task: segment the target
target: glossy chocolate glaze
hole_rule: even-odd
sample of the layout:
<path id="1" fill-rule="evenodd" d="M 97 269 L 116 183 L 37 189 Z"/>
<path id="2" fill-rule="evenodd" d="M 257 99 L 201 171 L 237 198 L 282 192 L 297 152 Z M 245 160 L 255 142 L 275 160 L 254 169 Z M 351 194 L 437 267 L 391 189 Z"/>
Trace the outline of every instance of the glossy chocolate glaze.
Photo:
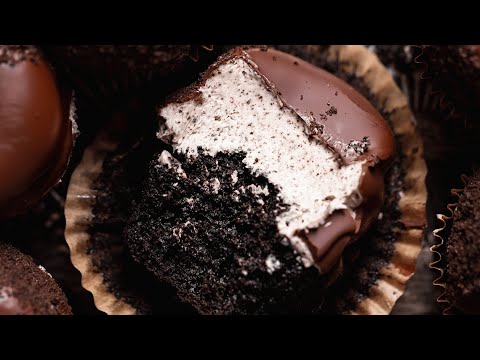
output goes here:
<path id="1" fill-rule="evenodd" d="M 338 263 L 345 246 L 360 236 L 376 218 L 383 202 L 384 184 L 383 178 L 386 170 L 395 153 L 395 144 L 392 131 L 377 110 L 359 93 L 344 81 L 325 71 L 296 57 L 276 50 L 252 49 L 241 51 L 237 49 L 234 56 L 241 56 L 255 65 L 258 71 L 277 94 L 283 103 L 306 121 L 311 131 L 310 135 L 320 139 L 340 156 L 345 164 L 357 161 L 365 161 L 363 174 L 358 191 L 362 201 L 353 214 L 349 211 L 337 211 L 328 218 L 324 226 L 299 235 L 305 240 L 314 258 L 316 266 L 323 272 L 327 272 Z"/>
<path id="2" fill-rule="evenodd" d="M 0 46 L 0 213 L 0 217 L 11 216 L 26 209 L 45 194 L 53 186 L 57 183 L 66 168 L 72 146 L 72 129 L 68 114 L 68 106 L 62 105 L 60 93 L 53 72 L 34 47 L 10 46 Z"/>
<path id="3" fill-rule="evenodd" d="M 29 309 L 25 309 L 21 307 L 18 301 L 12 294 L 12 290 L 9 288 L 0 288 L 0 315 L 30 315 L 34 313 Z"/>

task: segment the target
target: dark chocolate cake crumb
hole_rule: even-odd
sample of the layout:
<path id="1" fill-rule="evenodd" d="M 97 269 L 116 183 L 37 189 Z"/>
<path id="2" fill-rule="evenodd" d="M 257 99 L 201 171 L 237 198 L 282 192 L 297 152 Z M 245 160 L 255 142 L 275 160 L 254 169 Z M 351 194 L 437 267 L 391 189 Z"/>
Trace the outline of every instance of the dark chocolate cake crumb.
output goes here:
<path id="1" fill-rule="evenodd" d="M 285 210 L 286 206 L 278 197 L 278 190 L 262 176 L 256 177 L 243 165 L 244 153 L 226 154 L 220 153 L 213 157 L 200 152 L 195 160 L 176 153 L 174 155 L 180 162 L 186 178 L 173 168 L 158 164 L 157 158 L 151 163 L 149 176 L 125 232 L 125 236 L 133 256 L 138 261 L 143 263 L 162 280 L 170 282 L 178 291 L 179 297 L 192 304 L 203 314 L 249 314 L 303 312 L 316 312 L 323 301 L 324 280 L 316 267 L 304 268 L 297 253 L 289 246 L 289 241 L 278 233 L 276 216 Z M 248 189 L 253 186 L 268 188 L 268 196 L 261 193 L 254 194 Z M 151 254 L 144 253 L 145 243 L 149 243 Z"/>
<path id="2" fill-rule="evenodd" d="M 329 110 L 325 113 L 329 116 L 332 116 L 336 114 L 337 114 L 337 109 L 333 106 L 331 106 Z"/>
<path id="3" fill-rule="evenodd" d="M 363 137 L 361 141 L 356 140 L 352 140 L 347 146 L 347 148 L 353 150 L 356 154 L 360 155 L 366 152 L 367 151 L 370 144 L 368 137 Z"/>

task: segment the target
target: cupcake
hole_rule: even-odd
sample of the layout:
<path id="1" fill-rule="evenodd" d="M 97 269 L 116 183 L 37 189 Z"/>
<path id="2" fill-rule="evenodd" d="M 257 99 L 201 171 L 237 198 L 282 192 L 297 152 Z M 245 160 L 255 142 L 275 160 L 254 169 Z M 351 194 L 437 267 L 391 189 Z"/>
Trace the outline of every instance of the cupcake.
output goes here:
<path id="1" fill-rule="evenodd" d="M 35 264 L 32 258 L 22 253 L 10 245 L 0 242 L 0 315 L 71 315 L 72 313 L 66 297 L 60 288 L 51 276 L 44 268 Z"/>
<path id="2" fill-rule="evenodd" d="M 143 106 L 151 106 L 156 99 L 150 99 L 150 95 L 156 97 L 194 79 L 200 71 L 204 69 L 205 64 L 212 59 L 217 49 L 209 45 L 198 46 L 194 45 L 67 45 L 63 46 L 45 46 L 44 50 L 58 71 L 69 80 L 74 88 L 98 107 L 104 109 L 119 107 L 132 94 L 137 95 L 136 101 L 140 101 Z M 156 92 L 148 91 L 153 87 L 157 88 Z"/>
<path id="3" fill-rule="evenodd" d="M 136 277 L 136 283 L 154 283 L 167 289 L 165 298 L 188 305 L 188 310 L 206 314 L 236 314 L 297 312 L 388 313 L 411 275 L 421 239 L 425 196 L 422 150 L 412 126 L 406 101 L 387 72 L 364 47 L 299 47 L 299 53 L 314 54 L 312 62 L 330 71 L 333 75 L 297 57 L 272 49 L 234 49 L 217 60 L 197 83 L 175 94 L 160 107 L 160 126 L 156 140 L 151 132 L 133 140 L 127 115 L 123 126 L 114 120 L 86 151 L 82 162 L 73 175 L 66 206 L 67 229 L 66 236 L 72 251 L 72 261 L 82 273 L 84 286 L 93 293 L 97 306 L 108 313 L 140 313 L 133 299 L 148 300 L 138 288 L 118 291 L 120 278 L 104 278 L 108 268 L 127 273 L 127 260 L 119 268 L 105 256 L 98 262 L 100 251 L 121 254 L 149 276 Z M 122 215 L 115 219 L 100 205 L 124 188 L 125 203 L 114 209 Z M 107 240 L 99 252 L 99 225 L 104 217 L 102 232 Z M 104 172 L 116 173 L 106 188 Z M 128 161 L 134 166 L 130 170 L 125 165 Z"/>
<path id="4" fill-rule="evenodd" d="M 32 46 L 1 45 L 0 50 L 0 172 L 0 218 L 9 217 L 25 211 L 49 191 L 61 178 L 67 166 L 73 141 L 71 113 L 72 94 L 59 85 L 53 72 L 40 51 Z"/>
<path id="5" fill-rule="evenodd" d="M 465 126 L 471 126 L 475 121 L 479 109 L 478 100 L 480 93 L 480 47 L 477 45 L 422 45 L 423 52 L 419 58 L 420 61 L 426 64 L 426 68 L 425 77 L 431 82 L 433 90 L 437 92 L 441 95 L 441 100 L 440 105 L 446 116 L 454 119 L 461 120 Z"/>
<path id="6" fill-rule="evenodd" d="M 479 250 L 478 237 L 480 230 L 478 226 L 478 208 L 480 193 L 480 174 L 477 170 L 470 178 L 464 177 L 465 185 L 463 189 L 456 189 L 452 190 L 458 201 L 448 206 L 449 214 L 445 215 L 438 214 L 438 218 L 442 221 L 443 226 L 434 232 L 439 242 L 431 248 L 436 255 L 436 259 L 430 266 L 441 274 L 433 284 L 443 288 L 443 293 L 437 300 L 444 305 L 444 313 L 450 314 L 455 313 L 480 314 L 480 263 L 478 259 Z"/>

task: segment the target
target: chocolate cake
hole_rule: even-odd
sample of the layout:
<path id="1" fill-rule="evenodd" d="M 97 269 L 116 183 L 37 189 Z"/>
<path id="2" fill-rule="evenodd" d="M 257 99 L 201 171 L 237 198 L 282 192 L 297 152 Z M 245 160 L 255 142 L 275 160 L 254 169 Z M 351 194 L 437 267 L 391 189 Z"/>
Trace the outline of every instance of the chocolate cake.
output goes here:
<path id="1" fill-rule="evenodd" d="M 70 110 L 71 94 L 60 89 L 54 74 L 38 49 L 32 46 L 13 46 L 2 45 L 0 49 L 0 212 L 0 218 L 14 215 L 27 209 L 49 191 L 60 179 L 66 168 L 72 147 L 72 124 L 70 120 Z"/>
<path id="2" fill-rule="evenodd" d="M 158 136 L 167 146 L 150 164 L 149 174 L 125 232 L 125 237 L 132 256 L 160 279 L 176 288 L 179 297 L 204 314 L 315 312 L 321 307 L 327 286 L 342 274 L 342 255 L 344 248 L 365 232 L 377 217 L 383 202 L 384 185 L 383 177 L 395 153 L 393 134 L 382 117 L 372 105 L 349 85 L 336 77 L 300 59 L 277 50 L 255 49 L 233 49 L 210 67 L 199 82 L 177 94 L 160 109 L 160 129 Z"/>
<path id="3" fill-rule="evenodd" d="M 468 313 L 480 314 L 480 261 L 478 260 L 480 255 L 480 244 L 478 236 L 480 233 L 480 215 L 479 211 L 480 197 L 480 173 L 476 172 L 468 182 L 460 197 L 459 202 L 453 213 L 453 221 L 449 236 L 445 239 L 446 245 L 446 252 L 443 254 L 445 258 L 445 268 L 444 279 L 446 287 L 445 290 L 445 295 L 450 304 L 461 311 Z"/>
<path id="4" fill-rule="evenodd" d="M 43 267 L 36 265 L 31 257 L 24 254 L 10 245 L 0 242 L 0 315 L 72 315 L 71 309 L 63 292 L 50 275 Z"/>

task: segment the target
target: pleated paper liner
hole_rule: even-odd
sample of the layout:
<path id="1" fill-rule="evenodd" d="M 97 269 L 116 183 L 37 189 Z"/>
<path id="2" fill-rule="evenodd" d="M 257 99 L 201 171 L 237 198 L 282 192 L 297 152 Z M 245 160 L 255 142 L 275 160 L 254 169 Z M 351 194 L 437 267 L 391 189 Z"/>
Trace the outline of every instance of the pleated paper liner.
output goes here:
<path id="1" fill-rule="evenodd" d="M 328 313 L 377 314 L 388 314 L 397 300 L 403 293 L 407 282 L 414 272 L 416 258 L 419 253 L 425 219 L 426 192 L 424 182 L 426 171 L 422 156 L 422 145 L 411 121 L 412 117 L 407 100 L 395 83 L 387 69 L 364 46 L 277 46 L 283 49 L 323 67 L 348 82 L 369 99 L 384 116 L 394 131 L 397 143 L 398 154 L 386 178 L 385 204 L 379 217 L 367 234 L 349 247 L 344 256 L 345 275 L 333 285 L 322 309 Z M 138 131 L 139 119 L 114 119 L 98 136 L 91 146 L 87 148 L 82 161 L 73 174 L 66 202 L 66 238 L 71 250 L 72 261 L 82 274 L 82 285 L 93 294 L 97 308 L 109 314 L 135 314 L 169 312 L 183 313 L 192 311 L 189 307 L 178 304 L 173 290 L 160 284 L 141 268 L 130 260 L 122 241 L 122 233 L 131 199 L 135 196 L 148 162 L 145 160 L 154 153 L 153 148 L 160 146 L 154 138 L 155 129 L 151 128 L 142 133 Z M 154 115 L 151 120 L 157 125 Z"/>

